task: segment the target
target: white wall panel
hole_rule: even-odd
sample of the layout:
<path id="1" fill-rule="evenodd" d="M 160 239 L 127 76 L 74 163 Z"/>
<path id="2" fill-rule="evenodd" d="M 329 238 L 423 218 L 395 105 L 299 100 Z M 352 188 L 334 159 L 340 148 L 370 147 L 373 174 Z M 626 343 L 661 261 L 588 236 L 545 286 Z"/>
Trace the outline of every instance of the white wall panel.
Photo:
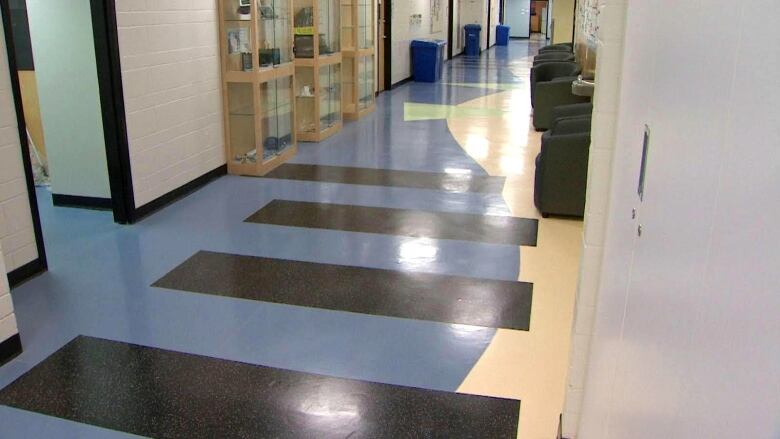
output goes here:
<path id="1" fill-rule="evenodd" d="M 763 43 L 780 37 L 774 18 L 780 15 L 780 4 L 766 0 L 737 3 L 716 0 L 703 9 L 699 4 L 668 1 L 629 2 L 622 81 L 605 248 L 585 393 L 578 438 L 775 438 L 780 431 L 780 375 L 780 322 L 778 318 L 780 274 L 775 270 L 780 234 L 773 225 L 780 221 L 780 176 L 778 91 L 773 73 L 780 67 L 780 52 L 766 51 Z M 652 128 L 645 201 L 639 204 L 636 189 L 643 124 Z M 639 208 L 638 221 L 631 221 L 630 211 Z M 642 238 L 636 238 L 638 223 L 643 225 Z M 744 20 L 750 10 L 750 27 Z"/>

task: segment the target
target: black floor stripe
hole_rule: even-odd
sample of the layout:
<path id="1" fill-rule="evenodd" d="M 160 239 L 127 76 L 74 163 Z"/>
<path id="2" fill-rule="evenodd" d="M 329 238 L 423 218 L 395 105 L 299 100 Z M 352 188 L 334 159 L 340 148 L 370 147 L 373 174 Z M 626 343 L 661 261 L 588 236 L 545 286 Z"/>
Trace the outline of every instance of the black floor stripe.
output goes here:
<path id="1" fill-rule="evenodd" d="M 516 438 L 520 401 L 475 396 L 335 378 L 205 357 L 81 336 L 71 342 L 0 392 L 0 404 L 133 434 L 157 438 L 271 438 Z"/>
<path id="2" fill-rule="evenodd" d="M 246 219 L 247 222 L 296 227 L 311 228 L 428 238 L 462 240 L 498 244 L 530 246 L 536 246 L 538 221 L 534 219 L 527 219 L 504 216 L 484 215 L 385 208 L 280 200 L 274 200 Z"/>
<path id="3" fill-rule="evenodd" d="M 426 273 L 417 273 L 236 255 L 200 251 L 152 285 L 170 289 L 277 303 L 359 313 L 497 328 L 529 330 L 533 285 L 528 283 L 482 279 Z"/>
<path id="4" fill-rule="evenodd" d="M 435 173 L 351 167 L 328 166 L 301 164 L 284 164 L 266 175 L 266 178 L 363 185 L 402 187 L 409 188 L 438 190 L 450 192 L 469 192 L 499 194 L 503 191 L 505 178 L 461 173 Z"/>

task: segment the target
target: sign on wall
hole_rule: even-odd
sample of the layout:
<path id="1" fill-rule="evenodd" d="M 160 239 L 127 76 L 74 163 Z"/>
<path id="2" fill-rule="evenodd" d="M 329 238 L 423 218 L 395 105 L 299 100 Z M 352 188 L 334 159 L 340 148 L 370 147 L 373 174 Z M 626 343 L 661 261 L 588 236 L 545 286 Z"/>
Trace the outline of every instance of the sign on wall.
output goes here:
<path id="1" fill-rule="evenodd" d="M 578 0 L 577 7 L 576 21 L 579 34 L 584 42 L 591 46 L 595 46 L 597 41 L 598 29 L 599 4 L 601 0 Z"/>
<path id="2" fill-rule="evenodd" d="M 595 72 L 598 42 L 600 4 L 605 0 L 578 0 L 575 18 L 575 49 L 578 60 L 583 67 L 583 77 L 592 78 L 595 76 Z"/>
<path id="3" fill-rule="evenodd" d="M 442 10 L 442 0 L 430 0 L 431 24 L 430 33 L 437 33 L 442 31 L 442 22 L 441 18 Z"/>

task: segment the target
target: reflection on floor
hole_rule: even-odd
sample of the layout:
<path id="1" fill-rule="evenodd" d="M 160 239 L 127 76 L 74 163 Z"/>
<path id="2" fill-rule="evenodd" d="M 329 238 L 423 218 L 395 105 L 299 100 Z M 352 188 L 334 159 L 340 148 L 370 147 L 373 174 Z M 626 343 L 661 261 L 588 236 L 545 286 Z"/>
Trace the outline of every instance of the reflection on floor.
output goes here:
<path id="1" fill-rule="evenodd" d="M 291 379 L 284 405 L 271 394 L 265 403 L 302 424 L 327 419 L 346 429 L 320 435 L 333 438 L 348 430 L 360 437 L 373 437 L 373 431 L 356 428 L 363 422 L 386 422 L 389 430 L 415 429 L 431 433 L 468 432 L 460 427 L 462 418 L 494 425 L 496 438 L 516 429 L 523 439 L 553 438 L 562 408 L 582 229 L 578 220 L 540 219 L 532 204 L 533 159 L 539 148 L 539 137 L 530 127 L 530 106 L 527 87 L 530 58 L 539 42 L 512 41 L 509 47 L 495 47 L 476 60 L 460 57 L 445 65 L 445 80 L 437 84 L 410 83 L 379 96 L 376 112 L 362 121 L 346 124 L 342 133 L 319 144 L 302 144 L 295 164 L 305 165 L 276 178 L 224 177 L 134 226 L 115 226 L 109 213 L 52 207 L 47 192 L 39 192 L 50 270 L 12 292 L 26 352 L 0 370 L 0 389 L 32 369 L 24 380 L 0 392 L 0 401 L 38 413 L 0 405 L 0 437 L 126 437 L 126 433 L 157 434 L 127 423 L 154 399 L 147 393 L 101 400 L 100 392 L 125 392 L 156 377 L 168 413 L 181 413 L 170 388 L 177 388 L 176 373 L 159 377 L 149 372 L 165 366 L 165 358 L 208 369 L 214 379 L 237 363 Z M 275 199 L 299 205 L 337 206 L 342 225 L 360 207 L 367 230 L 319 226 L 296 217 L 258 223 L 244 221 Z M 432 398 L 425 416 L 401 416 L 373 401 L 386 393 L 391 398 Z M 497 242 L 487 238 L 534 219 L 534 241 Z M 311 379 L 358 386 L 364 396 L 331 404 L 340 393 L 325 385 L 301 386 Z M 257 421 L 241 403 L 247 395 L 219 394 L 219 405 L 234 404 L 242 426 Z M 98 361 L 105 349 L 132 352 L 119 372 Z M 396 232 L 413 225 L 400 216 L 385 215 L 396 211 L 426 216 L 421 226 L 437 233 Z M 451 218 L 470 218 L 468 234 L 443 234 Z M 186 275 L 188 264 L 214 270 L 209 278 Z M 48 380 L 77 387 L 63 400 Z M 228 255 L 217 263 L 192 259 L 205 255 Z M 508 399 L 460 399 L 455 392 Z M 486 224 L 479 216 L 504 217 L 502 225 Z M 75 379 L 89 372 L 105 381 Z M 58 359 L 67 363 L 66 373 L 52 361 Z M 35 366 L 67 344 L 51 361 Z M 52 408 L 50 397 L 67 406 Z M 99 411 L 110 400 L 111 414 Z M 517 290 L 520 298 L 508 297 L 506 292 Z"/>

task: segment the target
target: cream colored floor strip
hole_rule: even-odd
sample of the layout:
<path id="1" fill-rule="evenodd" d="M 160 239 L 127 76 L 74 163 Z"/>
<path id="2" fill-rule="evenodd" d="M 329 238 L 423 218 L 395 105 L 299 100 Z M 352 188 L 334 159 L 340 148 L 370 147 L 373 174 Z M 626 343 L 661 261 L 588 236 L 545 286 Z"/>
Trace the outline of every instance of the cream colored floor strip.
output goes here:
<path id="1" fill-rule="evenodd" d="M 563 409 L 573 315 L 582 237 L 582 221 L 541 218 L 533 203 L 534 160 L 540 149 L 541 134 L 534 131 L 531 124 L 530 94 L 525 86 L 478 98 L 458 106 L 469 109 L 500 110 L 501 116 L 448 119 L 449 129 L 458 142 L 490 175 L 508 177 L 502 195 L 514 216 L 540 219 L 537 247 L 520 247 L 521 269 L 519 279 L 534 283 L 534 291 L 530 332 L 499 329 L 490 345 L 457 391 L 464 393 L 514 398 L 522 400 L 518 437 L 524 439 L 550 439 L 556 436 L 559 416 Z"/>

